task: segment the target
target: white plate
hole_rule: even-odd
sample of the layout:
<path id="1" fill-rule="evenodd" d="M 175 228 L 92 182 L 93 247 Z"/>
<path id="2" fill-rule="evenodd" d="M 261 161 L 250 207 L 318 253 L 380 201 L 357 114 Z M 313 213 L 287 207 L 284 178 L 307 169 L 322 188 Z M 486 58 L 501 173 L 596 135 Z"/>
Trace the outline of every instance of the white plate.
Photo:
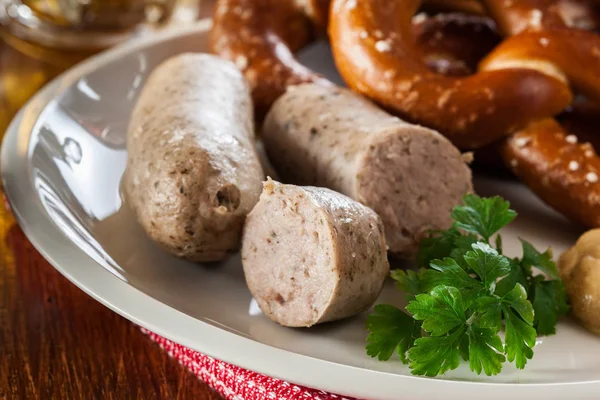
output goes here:
<path id="1" fill-rule="evenodd" d="M 377 399 L 499 399 L 512 398 L 566 399 L 600 398 L 600 340 L 570 321 L 561 322 L 556 336 L 538 339 L 534 358 L 523 372 L 506 365 L 501 375 L 491 378 L 472 374 L 465 365 L 439 379 L 415 377 L 399 361 L 379 362 L 365 355 L 364 314 L 349 320 L 308 329 L 285 329 L 271 322 L 259 312 L 246 288 L 239 258 L 235 256 L 219 267 L 207 267 L 173 259 L 154 246 L 144 235 L 120 200 L 119 183 L 126 159 L 124 145 L 125 131 L 131 108 L 149 72 L 162 60 L 181 51 L 206 51 L 206 23 L 184 32 L 167 33 L 106 52 L 76 67 L 47 86 L 19 113 L 8 130 L 2 149 L 2 176 L 8 198 L 23 229 L 36 248 L 65 276 L 97 300 L 134 322 L 183 345 L 237 365 L 303 385 L 355 397 Z M 541 247 L 552 245 L 558 254 L 574 241 L 581 230 L 547 208 L 520 184 L 489 179 L 478 179 L 477 190 L 484 195 L 499 193 L 512 201 L 520 216 L 505 233 L 505 246 L 509 252 L 518 253 L 517 235 L 523 235 Z M 326 46 L 317 44 L 302 57 L 315 68 L 331 75 L 333 70 Z M 388 284 L 378 301 L 401 304 L 403 296 Z"/>

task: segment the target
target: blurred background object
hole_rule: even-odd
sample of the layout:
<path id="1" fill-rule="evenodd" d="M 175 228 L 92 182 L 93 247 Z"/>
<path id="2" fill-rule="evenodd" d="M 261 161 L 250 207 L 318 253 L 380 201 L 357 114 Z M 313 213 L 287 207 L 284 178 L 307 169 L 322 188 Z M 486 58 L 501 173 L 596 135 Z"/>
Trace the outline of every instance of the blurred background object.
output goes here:
<path id="1" fill-rule="evenodd" d="M 0 103 L 0 139 L 13 116 L 41 86 L 76 63 L 93 54 L 129 39 L 146 35 L 155 30 L 189 25 L 207 13 L 201 9 L 202 0 L 0 0 Z"/>
<path id="2" fill-rule="evenodd" d="M 88 49 L 93 48 L 104 48 L 114 45 L 131 36 L 173 22 L 191 22 L 197 18 L 199 4 L 198 0 L 1 0 L 0 21 L 5 29 L 15 36 L 28 41 L 51 47 Z"/>

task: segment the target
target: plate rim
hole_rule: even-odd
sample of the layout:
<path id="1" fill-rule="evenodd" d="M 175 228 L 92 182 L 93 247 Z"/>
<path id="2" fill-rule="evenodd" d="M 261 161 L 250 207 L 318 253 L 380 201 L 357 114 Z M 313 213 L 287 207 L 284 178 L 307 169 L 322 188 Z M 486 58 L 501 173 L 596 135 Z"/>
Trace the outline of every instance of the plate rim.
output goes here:
<path id="1" fill-rule="evenodd" d="M 301 385 L 353 397 L 379 399 L 396 399 L 399 393 L 408 398 L 429 398 L 437 393 L 445 393 L 448 398 L 477 399 L 483 396 L 493 399 L 511 396 L 527 396 L 532 399 L 561 399 L 574 394 L 572 390 L 579 389 L 578 398 L 595 398 L 600 391 L 600 379 L 593 381 L 553 383 L 495 383 L 434 379 L 376 371 L 315 358 L 271 346 L 232 332 L 189 316 L 151 297 L 118 278 L 97 263 L 64 235 L 42 208 L 38 196 L 30 196 L 34 189 L 32 179 L 21 179 L 24 172 L 29 170 L 27 155 L 33 127 L 48 103 L 76 80 L 95 69 L 102 67 L 127 54 L 150 47 L 158 43 L 206 33 L 211 25 L 210 19 L 205 19 L 190 27 L 173 29 L 123 44 L 94 56 L 68 70 L 44 86 L 16 115 L 5 132 L 0 153 L 0 172 L 5 194 L 16 220 L 31 243 L 55 269 L 88 295 L 132 322 L 175 342 L 207 355 L 244 368 Z M 68 268 L 67 263 L 84 264 L 90 268 Z M 285 361 L 286 368 L 280 368 Z M 310 374 L 305 371 L 317 371 Z"/>

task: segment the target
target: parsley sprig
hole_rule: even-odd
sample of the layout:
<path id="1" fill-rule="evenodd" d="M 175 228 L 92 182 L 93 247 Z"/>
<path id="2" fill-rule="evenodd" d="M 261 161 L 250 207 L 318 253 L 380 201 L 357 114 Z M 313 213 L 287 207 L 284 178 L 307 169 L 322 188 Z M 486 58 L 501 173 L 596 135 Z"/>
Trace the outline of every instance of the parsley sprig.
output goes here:
<path id="1" fill-rule="evenodd" d="M 432 232 L 420 245 L 417 261 L 422 268 L 418 270 L 395 270 L 390 274 L 409 301 L 405 312 L 391 305 L 379 304 L 367 318 L 367 355 L 387 361 L 395 352 L 415 375 L 436 376 L 458 367 L 461 358 L 469 362 L 470 369 L 477 374 L 495 375 L 499 373 L 507 360 L 522 369 L 533 356 L 536 336 L 555 334 L 557 319 L 568 311 L 568 307 L 563 283 L 560 279 L 550 250 L 541 253 L 528 242 L 521 239 L 523 253 L 521 258 L 510 258 L 502 254 L 502 241 L 500 235 L 496 235 L 493 247 L 489 242 L 500 229 L 514 220 L 517 215 L 508 202 L 499 197 L 483 198 L 473 195 L 466 195 L 461 206 L 455 207 L 452 213 L 453 225 L 449 230 Z M 504 341 L 499 335 L 504 328 Z"/>

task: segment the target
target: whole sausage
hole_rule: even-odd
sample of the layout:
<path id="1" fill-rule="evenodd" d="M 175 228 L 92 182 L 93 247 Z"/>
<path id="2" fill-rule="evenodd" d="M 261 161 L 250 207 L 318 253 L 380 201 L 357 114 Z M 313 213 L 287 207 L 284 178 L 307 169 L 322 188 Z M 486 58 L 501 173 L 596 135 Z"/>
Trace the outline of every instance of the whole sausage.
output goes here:
<path id="1" fill-rule="evenodd" d="M 269 157 L 280 175 L 286 182 L 302 185 L 324 186 L 349 196 L 376 211 L 382 218 L 390 251 L 396 255 L 411 257 L 416 251 L 420 240 L 425 232 L 431 229 L 445 229 L 451 225 L 451 209 L 459 203 L 465 193 L 472 191 L 471 172 L 460 152 L 445 138 L 433 130 L 403 122 L 381 110 L 368 101 L 346 89 L 309 84 L 304 84 L 290 88 L 273 106 L 268 114 L 263 127 L 263 138 Z"/>
<path id="2" fill-rule="evenodd" d="M 248 287 L 262 310 L 269 317 L 283 326 L 306 327 L 322 322 L 336 320 L 351 316 L 368 309 L 376 299 L 389 272 L 383 228 L 380 218 L 370 209 L 343 195 L 324 188 L 293 186 L 269 180 L 264 184 L 263 192 L 257 205 L 248 216 L 244 231 L 242 262 Z"/>
<path id="3" fill-rule="evenodd" d="M 183 54 L 170 59 L 156 68 L 149 78 L 134 109 L 127 136 L 128 163 L 123 182 L 125 198 L 139 222 L 150 237 L 173 255 L 195 261 L 217 261 L 239 248 L 242 228 L 246 216 L 257 202 L 260 195 L 263 172 L 254 147 L 253 113 L 249 90 L 245 80 L 233 64 L 210 55 L 200 54 Z"/>

